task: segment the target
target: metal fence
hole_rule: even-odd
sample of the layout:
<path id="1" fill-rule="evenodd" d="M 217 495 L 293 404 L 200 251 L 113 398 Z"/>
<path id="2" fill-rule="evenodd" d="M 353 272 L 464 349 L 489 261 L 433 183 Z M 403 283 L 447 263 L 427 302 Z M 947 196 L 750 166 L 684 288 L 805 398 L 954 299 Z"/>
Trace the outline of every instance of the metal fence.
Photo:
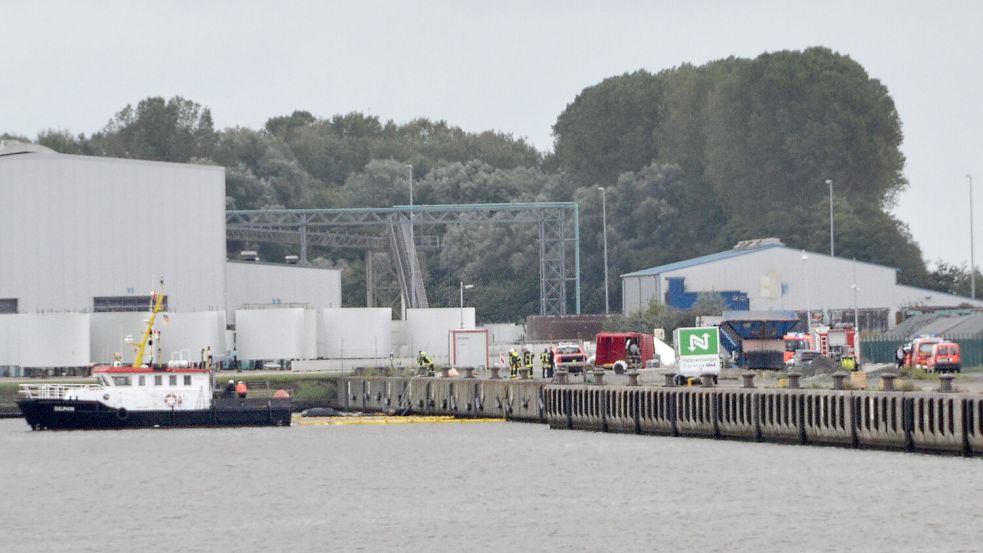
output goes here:
<path id="1" fill-rule="evenodd" d="M 861 343 L 861 356 L 863 361 L 878 363 L 894 363 L 896 350 L 909 340 L 893 338 L 864 338 Z M 962 366 L 967 367 L 983 366 L 983 337 L 976 335 L 945 335 L 944 338 L 957 343 L 960 347 Z"/>

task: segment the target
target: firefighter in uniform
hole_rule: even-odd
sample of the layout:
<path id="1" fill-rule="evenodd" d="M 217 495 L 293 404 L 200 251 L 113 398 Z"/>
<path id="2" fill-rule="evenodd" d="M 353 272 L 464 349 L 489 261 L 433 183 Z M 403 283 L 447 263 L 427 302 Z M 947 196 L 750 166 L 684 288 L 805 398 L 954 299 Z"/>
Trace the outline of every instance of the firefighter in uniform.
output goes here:
<path id="1" fill-rule="evenodd" d="M 420 350 L 417 359 L 418 367 L 422 369 L 426 369 L 427 376 L 434 376 L 434 368 L 432 360 L 424 351 Z"/>
<path id="2" fill-rule="evenodd" d="M 542 352 L 540 357 L 541 365 L 541 372 L 544 379 L 553 377 L 552 362 L 553 360 L 548 348 Z"/>
<path id="3" fill-rule="evenodd" d="M 529 377 L 534 378 L 533 368 L 534 366 L 534 357 L 531 351 L 527 347 L 523 347 L 522 359 L 524 367 L 529 370 Z"/>
<path id="4" fill-rule="evenodd" d="M 520 359 L 519 355 L 513 347 L 509 352 L 509 357 L 510 377 L 514 379 L 518 377 L 518 371 L 520 364 Z"/>
<path id="5" fill-rule="evenodd" d="M 626 359 L 628 368 L 637 370 L 641 368 L 641 357 L 640 350 L 637 338 L 636 339 L 628 338 L 626 346 Z"/>

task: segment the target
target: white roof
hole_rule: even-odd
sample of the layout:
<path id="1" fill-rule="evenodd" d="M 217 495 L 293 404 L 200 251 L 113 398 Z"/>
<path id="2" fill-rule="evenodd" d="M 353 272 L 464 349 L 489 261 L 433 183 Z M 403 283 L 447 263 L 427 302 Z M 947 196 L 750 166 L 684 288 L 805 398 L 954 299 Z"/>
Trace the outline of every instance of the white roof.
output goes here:
<path id="1" fill-rule="evenodd" d="M 36 153 L 55 154 L 56 152 L 51 149 L 41 145 L 16 141 L 0 141 L 0 156 Z"/>

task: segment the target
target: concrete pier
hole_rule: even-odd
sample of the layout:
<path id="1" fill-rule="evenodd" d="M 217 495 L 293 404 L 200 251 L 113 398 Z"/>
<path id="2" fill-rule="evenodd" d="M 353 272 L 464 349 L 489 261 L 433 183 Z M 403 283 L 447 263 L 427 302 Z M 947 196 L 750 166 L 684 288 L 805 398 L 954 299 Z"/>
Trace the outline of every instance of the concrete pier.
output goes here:
<path id="1" fill-rule="evenodd" d="M 533 379 L 518 380 L 428 377 L 339 377 L 336 409 L 385 412 L 395 408 L 415 414 L 466 417 L 498 417 L 516 421 L 546 423 L 550 428 L 759 441 L 971 455 L 983 455 L 983 395 L 954 392 L 898 392 L 884 377 L 885 391 L 754 388 L 752 374 L 743 374 L 745 387 L 717 387 L 709 380 L 709 387 L 679 387 L 672 385 L 673 374 L 667 374 L 665 386 L 636 386 L 550 383 Z M 951 380 L 941 379 L 940 387 L 951 389 Z M 557 382 L 565 380 L 561 372 L 557 372 Z"/>

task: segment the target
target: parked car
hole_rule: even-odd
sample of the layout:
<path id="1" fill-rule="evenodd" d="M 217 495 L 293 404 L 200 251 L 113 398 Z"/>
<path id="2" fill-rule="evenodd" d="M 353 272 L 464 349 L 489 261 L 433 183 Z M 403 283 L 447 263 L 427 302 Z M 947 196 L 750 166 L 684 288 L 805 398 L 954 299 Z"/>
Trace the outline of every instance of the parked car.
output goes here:
<path id="1" fill-rule="evenodd" d="M 577 373 L 584 369 L 587 365 L 587 356 L 582 347 L 578 344 L 570 342 L 564 342 L 558 344 L 552 348 L 552 353 L 556 369 L 564 369 L 572 373 Z"/>
<path id="2" fill-rule="evenodd" d="M 796 351 L 793 357 L 787 361 L 787 369 L 800 368 L 807 368 L 818 358 L 823 357 L 819 351 L 801 349 Z"/>
<path id="3" fill-rule="evenodd" d="M 926 362 L 928 372 L 961 372 L 961 359 L 960 348 L 958 344 L 951 342 L 940 342 L 942 343 L 933 344 L 929 355 Z"/>

